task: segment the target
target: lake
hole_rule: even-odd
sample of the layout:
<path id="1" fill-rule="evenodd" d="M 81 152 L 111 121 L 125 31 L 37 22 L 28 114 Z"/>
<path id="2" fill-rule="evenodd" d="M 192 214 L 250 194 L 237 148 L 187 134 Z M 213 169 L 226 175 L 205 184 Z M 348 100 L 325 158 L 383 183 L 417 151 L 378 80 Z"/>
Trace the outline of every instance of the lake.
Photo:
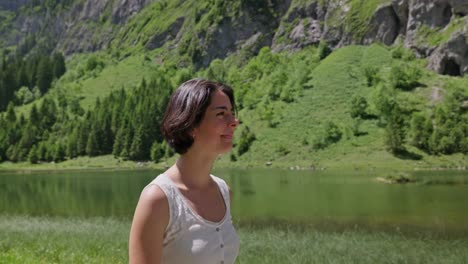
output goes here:
<path id="1" fill-rule="evenodd" d="M 395 232 L 428 232 L 446 237 L 459 236 L 468 237 L 468 184 L 444 185 L 402 184 L 386 184 L 375 181 L 378 172 L 366 171 L 334 172 L 330 171 L 295 171 L 271 169 L 249 169 L 247 170 L 215 170 L 214 173 L 227 181 L 233 193 L 232 210 L 234 221 L 239 224 L 264 225 L 277 224 L 291 226 L 309 226 L 320 229 L 331 230 L 355 228 Z M 142 188 L 161 172 L 152 170 L 130 170 L 126 171 L 87 171 L 37 172 L 26 174 L 0 172 L 0 214 L 17 215 L 75 217 L 102 217 L 131 218 Z M 450 174 L 456 177 L 466 178 L 468 171 L 440 172 L 412 172 L 433 177 Z"/>

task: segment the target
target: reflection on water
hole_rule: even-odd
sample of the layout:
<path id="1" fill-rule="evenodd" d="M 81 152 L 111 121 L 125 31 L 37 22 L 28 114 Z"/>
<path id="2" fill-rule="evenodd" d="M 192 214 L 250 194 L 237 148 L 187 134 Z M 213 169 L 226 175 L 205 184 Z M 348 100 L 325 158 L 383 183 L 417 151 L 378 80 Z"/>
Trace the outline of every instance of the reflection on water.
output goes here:
<path id="1" fill-rule="evenodd" d="M 343 173 L 270 170 L 218 170 L 213 173 L 225 179 L 230 186 L 233 194 L 232 208 L 234 221 L 241 225 L 271 225 L 295 227 L 311 226 L 315 228 L 335 230 L 350 228 L 363 228 L 373 230 L 408 231 L 430 231 L 434 233 L 468 235 L 468 185 L 424 185 L 420 184 L 392 185 L 379 183 L 374 180 L 375 172 L 349 172 Z M 95 216 L 131 218 L 142 188 L 158 175 L 159 171 L 115 171 L 99 172 L 77 171 L 75 172 L 19 174 L 0 173 L 0 214 L 5 214 L 94 217 Z M 467 172 L 449 172 L 459 173 L 461 177 L 466 179 Z"/>

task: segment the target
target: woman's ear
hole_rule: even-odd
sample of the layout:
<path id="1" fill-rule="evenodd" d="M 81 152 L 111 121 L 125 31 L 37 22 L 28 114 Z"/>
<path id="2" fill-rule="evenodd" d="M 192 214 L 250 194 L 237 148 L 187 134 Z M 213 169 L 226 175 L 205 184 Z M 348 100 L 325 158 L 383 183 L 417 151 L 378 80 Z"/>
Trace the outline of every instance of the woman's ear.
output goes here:
<path id="1" fill-rule="evenodd" d="M 197 127 L 196 129 L 195 127 L 190 133 L 190 134 L 193 140 L 194 138 L 195 140 L 196 135 L 198 131 Z"/>

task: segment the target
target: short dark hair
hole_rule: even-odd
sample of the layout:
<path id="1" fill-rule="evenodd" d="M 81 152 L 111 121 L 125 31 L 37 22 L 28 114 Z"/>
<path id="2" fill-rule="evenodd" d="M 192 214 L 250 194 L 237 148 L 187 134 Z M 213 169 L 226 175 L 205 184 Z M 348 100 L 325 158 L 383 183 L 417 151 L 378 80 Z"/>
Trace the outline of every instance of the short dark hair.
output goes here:
<path id="1" fill-rule="evenodd" d="M 190 132 L 200 124 L 204 116 L 204 114 L 211 101 L 211 96 L 215 90 L 219 90 L 228 96 L 234 111 L 235 111 L 235 101 L 232 88 L 222 83 L 201 79 L 193 79 L 183 83 L 175 90 L 171 96 L 162 121 L 161 130 L 162 134 L 167 142 L 177 153 L 182 154 L 186 153 L 193 143 L 193 138 Z"/>

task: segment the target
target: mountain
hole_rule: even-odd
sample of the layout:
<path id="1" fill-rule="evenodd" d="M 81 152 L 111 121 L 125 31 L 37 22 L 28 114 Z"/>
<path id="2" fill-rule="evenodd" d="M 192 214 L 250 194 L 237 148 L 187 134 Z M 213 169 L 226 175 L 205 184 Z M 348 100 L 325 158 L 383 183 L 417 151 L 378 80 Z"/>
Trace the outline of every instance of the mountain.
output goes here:
<path id="1" fill-rule="evenodd" d="M 360 159 L 374 155 L 378 157 L 362 163 L 383 163 L 386 159 L 415 165 L 448 164 L 445 160 L 434 155 L 453 155 L 449 166 L 463 166 L 468 144 L 467 114 L 468 30 L 468 4 L 462 0 L 428 1 L 379 0 L 365 1 L 351 0 L 309 1 L 249 0 L 219 1 L 84 0 L 8 1 L 0 0 L 0 48 L 5 66 L 15 57 L 15 70 L 5 71 L 3 80 L 22 69 L 33 69 L 25 90 L 18 94 L 21 85 L 0 85 L 18 106 L 3 114 L 4 129 L 0 136 L 0 157 L 5 160 L 22 161 L 31 156 L 31 150 L 43 148 L 38 160 L 69 159 L 79 155 L 99 155 L 112 153 L 116 156 L 138 160 L 147 159 L 162 148 L 166 157 L 171 155 L 154 125 L 140 125 L 160 120 L 157 115 L 164 109 L 165 100 L 154 103 L 140 101 L 141 94 L 164 97 L 182 81 L 196 75 L 224 81 L 235 87 L 242 119 L 236 151 L 230 158 L 231 162 L 260 164 L 273 161 L 285 164 L 295 163 L 305 166 Z M 57 75 L 41 98 L 25 100 L 29 88 L 32 94 L 39 74 L 34 64 L 53 54 L 64 54 L 68 70 L 63 75 Z M 28 121 L 34 105 L 43 105 L 55 101 L 62 113 L 55 115 L 49 125 L 38 129 L 38 136 L 32 137 L 17 127 L 35 126 Z M 105 113 L 130 104 L 138 108 L 136 114 L 129 106 L 121 119 Z M 153 115 L 147 115 L 145 107 L 154 109 Z M 416 133 L 422 126 L 427 133 L 423 135 Z"/>
<path id="2" fill-rule="evenodd" d="M 34 34 L 50 43 L 53 50 L 62 52 L 66 55 L 83 52 L 91 52 L 111 47 L 116 49 L 138 47 L 150 51 L 164 46 L 168 50 L 188 49 L 194 64 L 205 67 L 215 58 L 223 59 L 240 49 L 247 49 L 255 55 L 262 46 L 270 46 L 274 51 L 295 50 L 318 43 L 322 38 L 333 49 L 353 44 L 369 44 L 377 42 L 391 45 L 401 40 L 405 46 L 414 50 L 418 57 L 429 58 L 429 67 L 440 74 L 463 75 L 468 71 L 467 43 L 468 29 L 468 3 L 463 0 L 440 0 L 436 1 L 418 0 L 399 0 L 345 1 L 341 0 L 293 1 L 264 0 L 260 1 L 237 0 L 226 3 L 219 1 L 171 1 L 133 0 L 119 1 L 115 0 L 19 1 L 14 2 L 2 0 L 0 4 L 4 18 L 13 15 L 1 30 L 4 47 L 16 45 L 28 35 Z"/>

